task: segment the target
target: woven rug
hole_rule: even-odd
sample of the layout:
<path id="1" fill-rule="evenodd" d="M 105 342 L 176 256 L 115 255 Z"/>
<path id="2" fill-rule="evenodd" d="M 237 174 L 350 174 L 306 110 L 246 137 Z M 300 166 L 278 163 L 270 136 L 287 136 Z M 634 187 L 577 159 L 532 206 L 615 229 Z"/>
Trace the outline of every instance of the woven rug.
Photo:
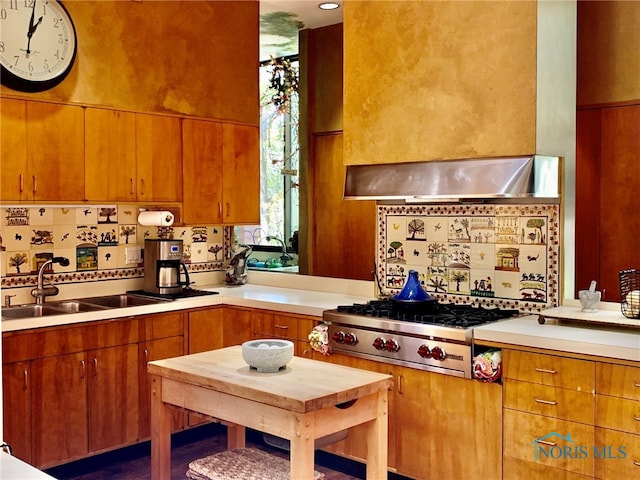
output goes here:
<path id="1" fill-rule="evenodd" d="M 229 450 L 195 460 L 190 463 L 186 476 L 193 480 L 290 480 L 290 462 L 286 459 L 276 456 L 255 448 L 238 448 L 240 449 Z M 320 480 L 324 479 L 324 474 L 314 470 L 314 480 Z"/>

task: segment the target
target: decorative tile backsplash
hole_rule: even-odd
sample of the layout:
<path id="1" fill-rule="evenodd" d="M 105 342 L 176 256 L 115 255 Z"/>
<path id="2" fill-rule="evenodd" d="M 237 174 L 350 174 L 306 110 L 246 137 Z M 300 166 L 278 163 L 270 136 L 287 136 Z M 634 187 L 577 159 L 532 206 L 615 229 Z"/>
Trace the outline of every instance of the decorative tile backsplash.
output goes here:
<path id="1" fill-rule="evenodd" d="M 378 276 L 383 293 L 394 294 L 402 289 L 409 270 L 416 270 L 425 289 L 439 299 L 461 303 L 478 303 L 528 311 L 536 311 L 559 304 L 559 205 L 536 204 L 518 205 L 444 205 L 378 206 Z"/>
<path id="2" fill-rule="evenodd" d="M 141 250 L 145 239 L 159 238 L 182 239 L 186 263 L 191 271 L 220 271 L 225 257 L 226 246 L 231 244 L 232 228 L 218 226 L 150 227 L 137 224 L 138 207 L 133 205 L 107 206 L 70 206 L 2 207 L 3 218 L 0 224 L 0 265 L 2 280 L 2 288 L 18 287 L 33 284 L 39 267 L 51 257 L 60 256 L 68 258 L 71 264 L 66 267 L 56 264 L 47 271 L 56 273 L 58 283 L 139 277 L 143 275 Z"/>

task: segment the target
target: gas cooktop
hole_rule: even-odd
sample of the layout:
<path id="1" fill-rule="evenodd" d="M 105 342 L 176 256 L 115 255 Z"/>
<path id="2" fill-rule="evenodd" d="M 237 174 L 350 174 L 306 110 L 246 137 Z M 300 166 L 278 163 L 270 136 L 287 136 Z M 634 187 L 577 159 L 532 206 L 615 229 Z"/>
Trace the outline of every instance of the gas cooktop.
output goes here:
<path id="1" fill-rule="evenodd" d="M 513 310 L 447 303 L 432 303 L 420 308 L 415 304 L 411 309 L 406 309 L 390 300 L 373 300 L 365 304 L 358 304 L 338 306 L 336 311 L 347 315 L 366 316 L 419 323 L 439 325 L 460 328 L 467 328 L 498 320 L 515 316 L 519 314 L 519 310 Z"/>

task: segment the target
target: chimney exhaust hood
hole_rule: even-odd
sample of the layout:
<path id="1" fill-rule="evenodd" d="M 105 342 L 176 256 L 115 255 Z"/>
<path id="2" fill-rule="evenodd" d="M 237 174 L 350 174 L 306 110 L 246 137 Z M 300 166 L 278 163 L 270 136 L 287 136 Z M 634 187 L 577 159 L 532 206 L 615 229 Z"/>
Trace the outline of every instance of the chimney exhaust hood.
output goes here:
<path id="1" fill-rule="evenodd" d="M 529 155 L 531 156 L 451 160 L 365 165 L 347 165 L 344 194 L 344 199 L 381 200 L 402 200 L 406 203 L 458 202 L 509 199 L 534 199 L 538 201 L 550 201 L 559 199 L 561 163 L 560 157 Z"/>

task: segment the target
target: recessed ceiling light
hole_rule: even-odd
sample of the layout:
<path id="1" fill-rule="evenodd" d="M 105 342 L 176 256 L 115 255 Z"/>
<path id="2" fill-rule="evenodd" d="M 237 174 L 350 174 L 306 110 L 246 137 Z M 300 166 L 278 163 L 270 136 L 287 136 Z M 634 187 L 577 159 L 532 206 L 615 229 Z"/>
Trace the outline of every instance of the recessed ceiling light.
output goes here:
<path id="1" fill-rule="evenodd" d="M 340 4 L 335 2 L 323 2 L 318 5 L 320 9 L 327 10 L 331 10 L 336 9 L 340 7 Z"/>

